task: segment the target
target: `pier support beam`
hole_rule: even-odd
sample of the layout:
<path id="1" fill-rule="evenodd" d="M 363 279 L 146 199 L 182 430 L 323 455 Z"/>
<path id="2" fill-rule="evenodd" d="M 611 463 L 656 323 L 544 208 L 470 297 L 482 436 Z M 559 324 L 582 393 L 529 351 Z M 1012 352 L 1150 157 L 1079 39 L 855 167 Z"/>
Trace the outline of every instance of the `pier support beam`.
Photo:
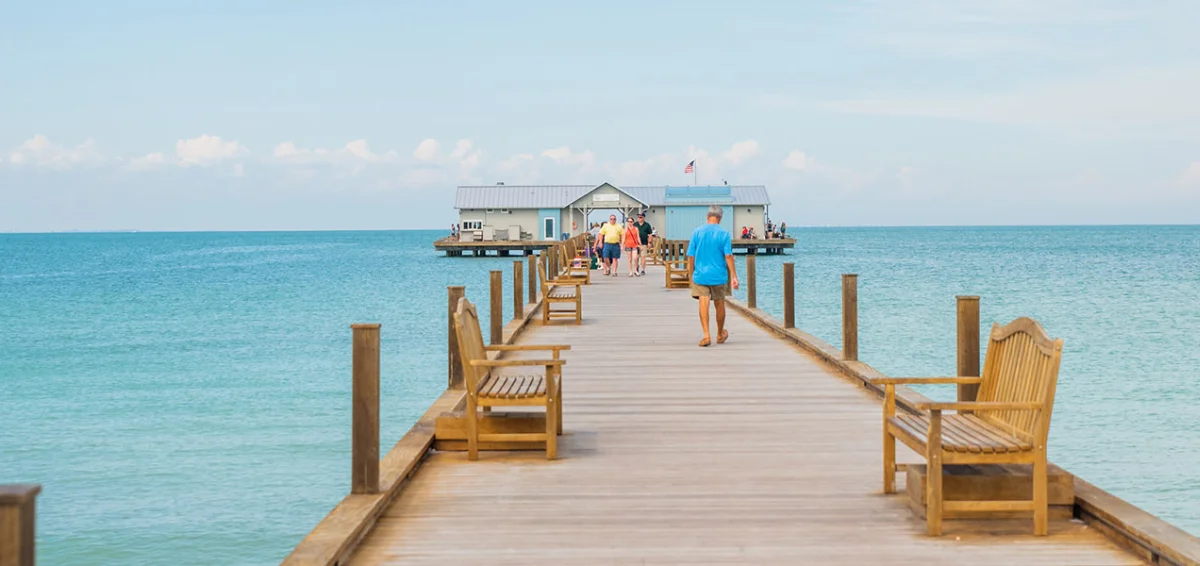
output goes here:
<path id="1" fill-rule="evenodd" d="M 490 273 L 490 314 L 489 318 L 490 334 L 490 345 L 496 345 L 503 343 L 502 331 L 503 325 L 502 271 L 493 269 Z"/>
<path id="2" fill-rule="evenodd" d="M 513 320 L 520 320 L 523 316 L 523 300 L 524 296 L 523 285 L 524 280 L 523 273 L 523 262 L 519 260 L 513 262 Z"/>
<path id="3" fill-rule="evenodd" d="M 352 369 L 352 479 L 351 494 L 373 494 L 379 491 L 379 429 L 380 339 L 380 324 L 353 324 Z"/>
<path id="4" fill-rule="evenodd" d="M 752 309 L 757 308 L 756 291 L 756 254 L 752 253 L 746 257 L 747 306 Z"/>
<path id="5" fill-rule="evenodd" d="M 448 389 L 464 388 L 464 377 L 456 333 L 454 325 L 454 317 L 459 301 L 465 294 L 465 286 L 448 286 L 448 343 Z"/>
<path id="6" fill-rule="evenodd" d="M 535 303 L 537 300 L 538 291 L 537 270 L 537 256 L 532 255 L 532 251 L 527 257 L 528 269 L 528 287 L 529 303 Z"/>
<path id="7" fill-rule="evenodd" d="M 34 566 L 36 558 L 35 546 L 36 498 L 42 486 L 34 484 L 15 484 L 13 485 L 0 485 L 0 565 L 9 566 Z"/>
<path id="8" fill-rule="evenodd" d="M 788 262 L 783 264 L 783 297 L 784 325 L 785 329 L 795 328 L 795 315 L 794 302 L 795 298 L 794 287 L 794 263 Z"/>
<path id="9" fill-rule="evenodd" d="M 957 372 L 959 376 L 979 377 L 980 373 L 980 331 L 979 296 L 957 296 Z M 979 386 L 975 384 L 958 384 L 957 396 L 959 401 L 975 401 Z"/>
<path id="10" fill-rule="evenodd" d="M 858 361 L 858 312 L 857 289 L 857 274 L 842 274 L 842 300 L 843 360 L 848 361 Z"/>

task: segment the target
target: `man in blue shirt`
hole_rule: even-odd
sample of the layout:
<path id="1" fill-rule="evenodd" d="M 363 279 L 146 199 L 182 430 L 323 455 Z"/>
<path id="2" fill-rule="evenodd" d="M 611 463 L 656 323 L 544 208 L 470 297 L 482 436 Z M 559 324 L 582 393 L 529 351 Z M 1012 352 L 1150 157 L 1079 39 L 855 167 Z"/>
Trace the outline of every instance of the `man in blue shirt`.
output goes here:
<path id="1" fill-rule="evenodd" d="M 705 347 L 711 344 L 708 315 L 710 299 L 715 305 L 718 332 L 717 343 L 724 343 L 729 336 L 724 327 L 726 311 L 725 300 L 730 293 L 730 287 L 738 290 L 738 281 L 732 253 L 732 235 L 720 226 L 724 209 L 714 205 L 709 208 L 706 224 L 695 229 L 691 236 L 687 252 L 692 296 L 699 300 L 699 312 L 703 336 L 698 346 Z"/>

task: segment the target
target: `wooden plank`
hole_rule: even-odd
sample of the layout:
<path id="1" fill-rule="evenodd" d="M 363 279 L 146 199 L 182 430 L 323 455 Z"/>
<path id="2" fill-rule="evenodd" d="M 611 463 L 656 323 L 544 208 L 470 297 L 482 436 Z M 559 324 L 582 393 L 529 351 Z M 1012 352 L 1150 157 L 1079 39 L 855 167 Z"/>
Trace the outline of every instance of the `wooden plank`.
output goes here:
<path id="1" fill-rule="evenodd" d="M 352 468 L 351 494 L 373 494 L 379 491 L 380 411 L 380 324 L 353 324 L 352 329 Z"/>

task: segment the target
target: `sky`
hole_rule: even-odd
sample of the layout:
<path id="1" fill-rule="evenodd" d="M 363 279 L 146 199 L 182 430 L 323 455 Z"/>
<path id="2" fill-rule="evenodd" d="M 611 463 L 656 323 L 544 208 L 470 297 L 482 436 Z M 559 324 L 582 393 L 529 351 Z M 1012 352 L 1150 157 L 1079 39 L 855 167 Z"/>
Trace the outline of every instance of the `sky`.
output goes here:
<path id="1" fill-rule="evenodd" d="M 325 1 L 75 2 L 0 2 L 0 232 L 79 230 L 233 230 L 445 228 L 455 221 L 454 187 L 465 184 L 692 184 L 683 167 L 695 158 L 699 184 L 763 184 L 771 192 L 771 218 L 798 226 L 1105 224 L 1198 223 L 1200 211 L 1200 2 L 1186 1 L 963 0 L 740 2 L 329 2 Z"/>

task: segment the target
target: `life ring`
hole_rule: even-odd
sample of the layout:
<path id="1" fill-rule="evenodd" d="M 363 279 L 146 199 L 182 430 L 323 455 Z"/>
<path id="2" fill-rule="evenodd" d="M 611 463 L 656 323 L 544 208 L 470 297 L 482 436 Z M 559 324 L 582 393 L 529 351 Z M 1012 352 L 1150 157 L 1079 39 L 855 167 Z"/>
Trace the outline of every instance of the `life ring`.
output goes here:
<path id="1" fill-rule="evenodd" d="M 577 229 L 577 225 L 576 222 L 573 221 L 571 227 L 573 231 Z"/>

